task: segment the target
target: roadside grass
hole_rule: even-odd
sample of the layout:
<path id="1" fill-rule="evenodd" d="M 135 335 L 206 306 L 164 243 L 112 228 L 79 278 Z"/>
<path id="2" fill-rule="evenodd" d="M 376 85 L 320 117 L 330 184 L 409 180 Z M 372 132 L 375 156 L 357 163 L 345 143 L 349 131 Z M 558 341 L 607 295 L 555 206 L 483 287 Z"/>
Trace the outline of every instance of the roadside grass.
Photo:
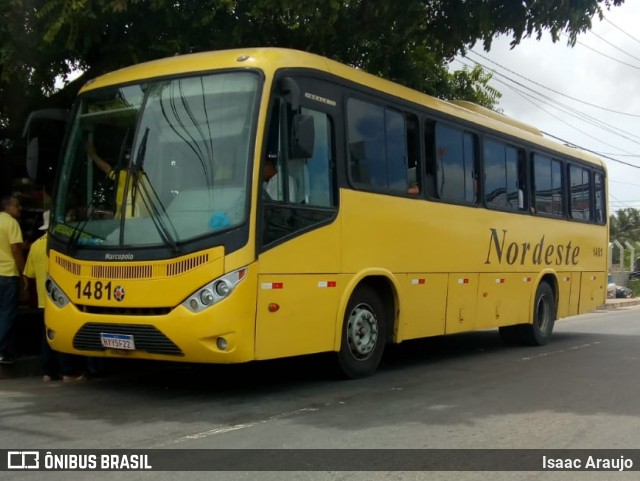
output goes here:
<path id="1" fill-rule="evenodd" d="M 636 280 L 631 280 L 628 282 L 628 286 L 634 293 L 636 297 L 640 297 L 640 279 L 634 279 Z"/>

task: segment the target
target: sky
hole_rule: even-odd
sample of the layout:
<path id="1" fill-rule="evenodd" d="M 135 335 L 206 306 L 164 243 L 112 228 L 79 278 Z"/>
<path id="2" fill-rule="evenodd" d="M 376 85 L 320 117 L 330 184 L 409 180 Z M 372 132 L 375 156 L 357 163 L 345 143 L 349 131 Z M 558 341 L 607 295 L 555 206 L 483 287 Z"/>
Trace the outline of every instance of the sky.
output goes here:
<path id="1" fill-rule="evenodd" d="M 609 203 L 611 214 L 622 208 L 640 209 L 640 30 L 636 29 L 640 22 L 640 1 L 628 0 L 622 6 L 603 11 L 605 20 L 593 19 L 591 30 L 578 36 L 578 41 L 574 47 L 567 46 L 567 36 L 562 36 L 559 42 L 553 43 L 547 31 L 540 41 L 526 38 L 512 50 L 509 45 L 511 38 L 504 36 L 494 39 L 490 52 L 485 52 L 481 44 L 474 46 L 466 57 L 460 57 L 451 64 L 452 69 L 462 68 L 463 63 L 473 67 L 478 62 L 494 76 L 489 84 L 501 92 L 502 96 L 496 108 L 509 116 L 532 125 L 544 132 L 599 155 L 606 162 L 609 174 Z"/>

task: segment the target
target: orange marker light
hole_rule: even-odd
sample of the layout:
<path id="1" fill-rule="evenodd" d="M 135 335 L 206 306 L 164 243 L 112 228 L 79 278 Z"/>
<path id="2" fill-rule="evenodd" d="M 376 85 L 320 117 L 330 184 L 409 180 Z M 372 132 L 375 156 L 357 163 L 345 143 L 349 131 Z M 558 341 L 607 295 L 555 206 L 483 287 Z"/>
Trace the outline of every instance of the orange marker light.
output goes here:
<path id="1" fill-rule="evenodd" d="M 268 310 L 273 313 L 278 311 L 280 307 L 279 304 L 275 303 L 270 303 L 268 306 Z"/>

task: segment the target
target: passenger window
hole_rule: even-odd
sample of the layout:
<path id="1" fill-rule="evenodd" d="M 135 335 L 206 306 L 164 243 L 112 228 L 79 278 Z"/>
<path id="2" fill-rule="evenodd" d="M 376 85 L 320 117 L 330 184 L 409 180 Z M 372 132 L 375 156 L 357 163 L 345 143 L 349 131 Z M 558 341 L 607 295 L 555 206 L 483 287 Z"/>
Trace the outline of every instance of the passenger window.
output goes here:
<path id="1" fill-rule="evenodd" d="M 594 173 L 595 195 L 595 221 L 599 224 L 604 225 L 606 222 L 606 197 L 604 177 L 603 173 Z"/>
<path id="2" fill-rule="evenodd" d="M 588 220 L 592 219 L 591 211 L 590 182 L 590 174 L 589 170 L 575 165 L 571 165 L 569 170 L 570 186 L 570 196 L 571 216 L 573 219 Z"/>
<path id="3" fill-rule="evenodd" d="M 405 193 L 407 192 L 409 176 L 407 153 L 407 129 L 404 114 L 396 110 L 383 107 L 355 99 L 348 99 L 349 171 L 350 179 L 355 184 Z"/>
<path id="4" fill-rule="evenodd" d="M 422 191 L 420 156 L 419 131 L 419 126 L 417 117 L 411 114 L 406 114 L 405 118 L 407 129 L 407 170 L 406 174 L 407 178 L 407 193 L 414 196 L 419 195 Z"/>
<path id="5" fill-rule="evenodd" d="M 520 171 L 522 164 L 519 160 L 523 158 L 524 152 L 520 149 L 492 140 L 487 139 L 484 143 L 483 153 L 484 167 L 484 195 L 487 206 L 504 209 L 519 210 L 524 208 L 524 187 L 520 181 L 523 177 Z"/>
<path id="6" fill-rule="evenodd" d="M 436 187 L 437 197 L 443 200 L 458 203 L 477 203 L 477 173 L 475 152 L 476 148 L 476 136 L 462 130 L 438 123 L 435 130 L 435 144 L 436 150 L 435 154 L 436 166 Z"/>
<path id="7" fill-rule="evenodd" d="M 538 154 L 534 154 L 533 168 L 534 188 L 535 201 L 534 202 L 536 212 L 560 217 L 564 215 L 564 206 L 562 164 L 560 161 Z"/>
<path id="8" fill-rule="evenodd" d="M 435 142 L 435 123 L 431 121 L 427 120 L 424 127 L 425 159 L 425 186 L 424 186 L 427 196 L 431 198 L 437 198 L 438 194 L 436 185 L 437 167 L 435 156 L 436 143 Z"/>

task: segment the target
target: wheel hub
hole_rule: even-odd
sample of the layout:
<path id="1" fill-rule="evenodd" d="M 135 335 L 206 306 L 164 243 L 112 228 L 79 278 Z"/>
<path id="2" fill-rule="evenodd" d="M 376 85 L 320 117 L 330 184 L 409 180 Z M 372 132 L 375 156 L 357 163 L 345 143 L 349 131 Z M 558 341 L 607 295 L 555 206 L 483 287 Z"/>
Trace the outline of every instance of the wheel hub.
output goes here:
<path id="1" fill-rule="evenodd" d="M 367 305 L 362 304 L 355 307 L 349 318 L 347 326 L 347 333 L 349 348 L 354 357 L 361 359 L 367 358 L 373 351 L 377 343 L 378 335 L 378 321 L 372 309 Z"/>

